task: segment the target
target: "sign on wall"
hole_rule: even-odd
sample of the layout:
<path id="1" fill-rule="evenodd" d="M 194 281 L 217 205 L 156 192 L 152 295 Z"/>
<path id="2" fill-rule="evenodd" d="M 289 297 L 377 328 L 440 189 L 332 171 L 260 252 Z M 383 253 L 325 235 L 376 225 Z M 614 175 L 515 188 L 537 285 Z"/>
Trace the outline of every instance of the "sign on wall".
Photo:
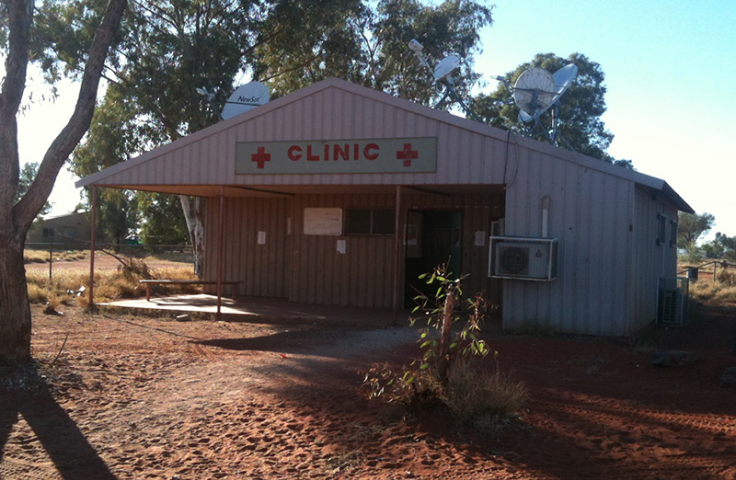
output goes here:
<path id="1" fill-rule="evenodd" d="M 423 173 L 436 172 L 437 140 L 434 136 L 423 138 L 406 138 L 281 142 L 237 142 L 236 149 L 235 174 L 324 174 L 335 173 L 339 174 L 352 173 Z"/>
<path id="2" fill-rule="evenodd" d="M 304 208 L 304 235 L 336 235 L 338 236 L 342 234 L 342 220 L 343 216 L 341 208 Z"/>

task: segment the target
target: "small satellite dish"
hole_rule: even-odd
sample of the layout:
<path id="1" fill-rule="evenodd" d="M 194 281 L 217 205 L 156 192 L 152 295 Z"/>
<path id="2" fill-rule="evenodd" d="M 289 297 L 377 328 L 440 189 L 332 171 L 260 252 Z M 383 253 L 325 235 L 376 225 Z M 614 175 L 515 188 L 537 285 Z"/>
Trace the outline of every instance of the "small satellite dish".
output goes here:
<path id="1" fill-rule="evenodd" d="M 227 101 L 221 113 L 221 117 L 226 120 L 269 102 L 270 94 L 268 88 L 261 82 L 254 81 L 247 84 L 243 85 L 234 91 Z"/>
<path id="2" fill-rule="evenodd" d="M 521 109 L 518 117 L 520 121 L 524 123 L 528 123 L 534 120 L 534 117 L 531 116 Z"/>
<path id="3" fill-rule="evenodd" d="M 434 77 L 435 81 L 439 81 L 444 79 L 448 77 L 453 71 L 459 67 L 460 63 L 460 60 L 457 56 L 451 55 L 445 58 L 438 63 L 435 67 L 434 72 Z"/>
<path id="4" fill-rule="evenodd" d="M 577 74 L 579 68 L 574 64 L 569 64 L 554 72 L 553 77 L 555 82 L 556 94 L 558 98 L 569 88 Z"/>
<path id="5" fill-rule="evenodd" d="M 555 80 L 550 72 L 544 69 L 536 67 L 532 67 L 521 74 L 515 83 L 513 95 L 515 102 L 519 108 L 533 118 L 537 117 L 547 109 L 554 102 L 557 92 Z"/>

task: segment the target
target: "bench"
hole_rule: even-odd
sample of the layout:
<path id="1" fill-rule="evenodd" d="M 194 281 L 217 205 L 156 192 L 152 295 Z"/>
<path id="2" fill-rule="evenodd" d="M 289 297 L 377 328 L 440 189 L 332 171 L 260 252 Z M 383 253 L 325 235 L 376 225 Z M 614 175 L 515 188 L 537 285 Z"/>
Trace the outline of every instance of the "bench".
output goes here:
<path id="1" fill-rule="evenodd" d="M 153 279 L 151 280 L 140 280 L 140 284 L 145 284 L 146 288 L 146 298 L 150 303 L 150 287 L 155 284 L 166 285 L 217 285 L 218 281 L 188 280 Z M 232 299 L 237 301 L 237 285 L 243 282 L 239 281 L 222 281 L 220 284 L 233 286 L 232 290 Z"/>

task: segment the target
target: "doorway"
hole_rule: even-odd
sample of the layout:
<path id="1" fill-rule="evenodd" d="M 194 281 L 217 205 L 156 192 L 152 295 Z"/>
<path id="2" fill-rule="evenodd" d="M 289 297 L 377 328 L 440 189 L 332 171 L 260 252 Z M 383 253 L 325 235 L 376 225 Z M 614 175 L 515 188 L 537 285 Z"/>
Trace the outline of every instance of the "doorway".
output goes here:
<path id="1" fill-rule="evenodd" d="M 427 285 L 425 279 L 418 279 L 419 275 L 433 271 L 439 264 L 449 262 L 448 269 L 455 277 L 461 273 L 462 245 L 462 211 L 443 211 L 409 210 L 407 216 L 405 241 L 406 245 L 404 308 L 412 308 L 415 304 L 414 299 L 420 292 L 432 298 L 436 292 L 437 285 Z"/>

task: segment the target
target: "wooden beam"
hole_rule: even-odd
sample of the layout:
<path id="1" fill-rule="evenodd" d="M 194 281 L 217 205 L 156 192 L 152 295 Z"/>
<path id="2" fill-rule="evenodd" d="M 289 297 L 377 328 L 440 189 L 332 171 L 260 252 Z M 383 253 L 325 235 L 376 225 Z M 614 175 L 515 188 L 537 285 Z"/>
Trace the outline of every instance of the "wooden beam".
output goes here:
<path id="1" fill-rule="evenodd" d="M 218 256 L 217 279 L 217 318 L 219 319 L 221 315 L 222 291 L 223 261 L 224 263 L 224 220 L 225 218 L 224 213 L 225 201 L 224 186 L 220 186 L 219 218 L 218 247 Z"/>
<path id="2" fill-rule="evenodd" d="M 292 197 L 296 195 L 293 193 L 282 192 L 264 189 L 251 187 L 241 186 L 229 186 L 228 188 L 250 191 L 254 192 L 287 197 Z"/>
<path id="3" fill-rule="evenodd" d="M 400 292 L 400 287 L 399 283 L 400 277 L 400 259 L 401 237 L 400 229 L 401 205 L 401 186 L 397 184 L 396 189 L 395 212 L 395 228 L 394 249 L 393 282 L 393 299 L 392 303 L 393 307 L 393 324 L 394 326 L 398 325 L 398 315 Z"/>
<path id="4" fill-rule="evenodd" d="M 427 188 L 412 186 L 406 186 L 403 188 L 406 188 L 417 191 L 423 193 L 441 196 L 447 197 L 451 197 L 453 195 L 452 194 L 441 192 L 435 191 Z"/>
<path id="5" fill-rule="evenodd" d="M 88 308 L 90 311 L 94 310 L 94 269 L 96 245 L 96 223 L 97 201 L 97 189 L 96 185 L 92 185 L 92 195 L 91 218 L 91 234 L 90 257 L 90 270 L 89 293 L 89 301 Z"/>

